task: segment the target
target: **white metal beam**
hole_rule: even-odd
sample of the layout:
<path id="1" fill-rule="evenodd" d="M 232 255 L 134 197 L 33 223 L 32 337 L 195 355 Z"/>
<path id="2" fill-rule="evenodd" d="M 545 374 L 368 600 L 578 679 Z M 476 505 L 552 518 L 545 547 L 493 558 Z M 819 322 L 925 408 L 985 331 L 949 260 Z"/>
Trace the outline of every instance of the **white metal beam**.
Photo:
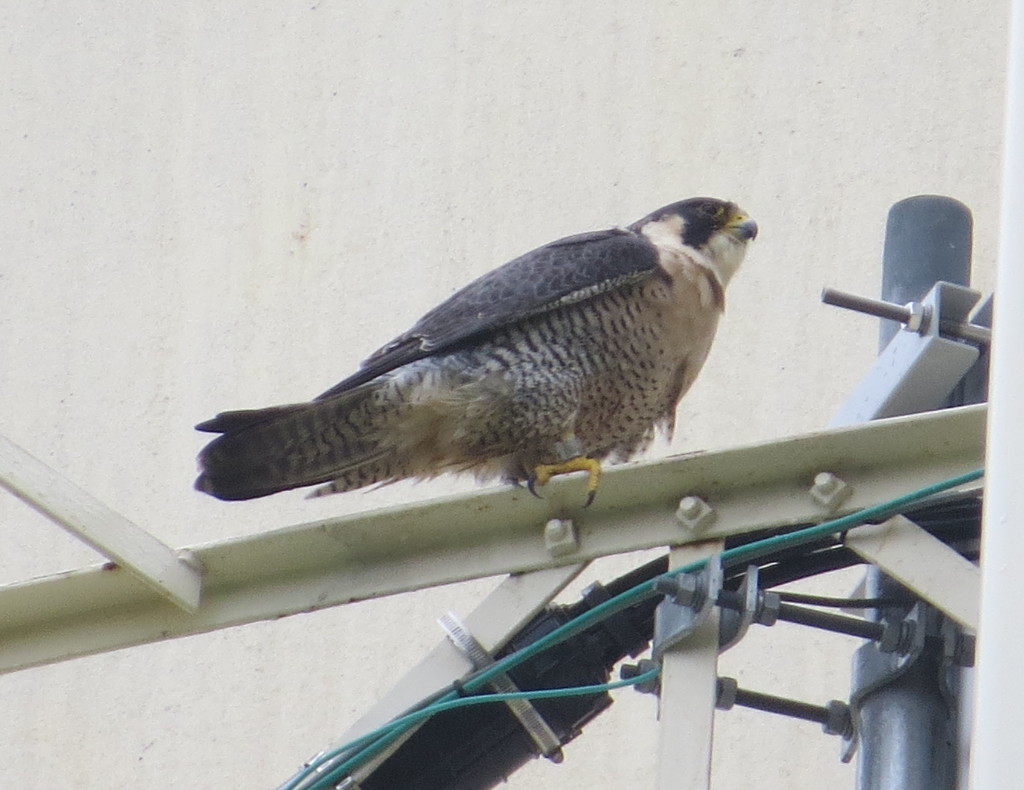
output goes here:
<path id="1" fill-rule="evenodd" d="M 198 608 L 201 588 L 201 577 L 199 569 L 151 534 L 114 511 L 6 438 L 0 435 L 0 485 L 29 505 L 123 568 L 137 579 L 187 612 L 193 612 Z"/>
<path id="2" fill-rule="evenodd" d="M 978 625 L 980 586 L 980 571 L 978 567 L 910 520 L 902 516 L 896 516 L 881 524 L 865 526 L 849 533 L 844 540 L 847 546 L 868 562 L 876 565 L 884 572 L 967 628 L 977 631 Z"/>
<path id="3" fill-rule="evenodd" d="M 711 785 L 711 765 L 715 708 L 716 704 L 719 636 L 719 611 L 717 606 L 712 606 L 707 619 L 702 622 L 683 640 L 667 649 L 662 657 L 659 704 L 658 790 L 707 790 Z M 708 557 L 722 550 L 724 542 L 718 540 L 674 549 L 670 553 L 670 568 L 677 568 Z"/>
<path id="4" fill-rule="evenodd" d="M 586 562 L 574 565 L 509 576 L 463 620 L 464 626 L 489 654 L 495 653 L 540 611 L 586 567 Z M 469 658 L 457 649 L 450 639 L 445 638 L 415 667 L 399 680 L 394 687 L 341 736 L 338 745 L 350 742 L 404 714 L 420 701 L 463 677 L 475 668 Z M 419 728 L 412 727 L 386 749 L 358 768 L 352 776 L 357 783 L 367 777 Z"/>
<path id="5" fill-rule="evenodd" d="M 0 587 L 0 673 L 93 653 L 299 613 L 449 582 L 579 563 L 596 557 L 643 548 L 684 544 L 762 528 L 813 522 L 888 500 L 915 488 L 978 468 L 984 456 L 985 409 L 977 406 L 886 420 L 767 443 L 608 469 L 592 507 L 583 509 L 583 488 L 578 479 L 557 479 L 545 487 L 543 501 L 520 489 L 502 488 L 296 526 L 192 548 L 204 571 L 203 600 L 193 616 L 146 594 L 122 571 L 90 568 Z M 830 471 L 848 485 L 851 493 L 838 509 L 830 512 L 807 492 L 818 472 Z M 689 530 L 675 515 L 681 497 L 697 495 L 714 507 L 714 520 L 701 530 Z M 545 526 L 552 518 L 571 519 L 577 538 L 576 550 L 549 551 L 545 541 Z"/>
<path id="6" fill-rule="evenodd" d="M 580 564 L 509 576 L 469 614 L 463 620 L 465 627 L 490 654 L 503 647 L 508 640 L 546 606 L 587 564 Z M 341 742 L 351 741 L 403 714 L 425 697 L 459 679 L 474 669 L 470 660 L 446 637 L 415 667 L 342 736 Z"/>

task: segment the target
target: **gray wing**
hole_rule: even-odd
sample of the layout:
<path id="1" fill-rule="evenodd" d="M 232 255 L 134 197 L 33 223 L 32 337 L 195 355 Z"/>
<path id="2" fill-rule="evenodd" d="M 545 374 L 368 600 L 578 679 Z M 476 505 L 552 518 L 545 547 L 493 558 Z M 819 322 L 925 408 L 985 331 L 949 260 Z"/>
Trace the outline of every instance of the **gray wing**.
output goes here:
<path id="1" fill-rule="evenodd" d="M 658 269 L 657 253 L 653 245 L 644 237 L 626 230 L 614 229 L 566 237 L 525 254 L 475 280 L 425 315 L 409 330 L 372 354 L 354 374 L 318 397 L 324 399 L 348 390 L 396 368 L 467 341 L 475 337 L 560 306 L 585 300 L 620 286 L 648 277 Z"/>

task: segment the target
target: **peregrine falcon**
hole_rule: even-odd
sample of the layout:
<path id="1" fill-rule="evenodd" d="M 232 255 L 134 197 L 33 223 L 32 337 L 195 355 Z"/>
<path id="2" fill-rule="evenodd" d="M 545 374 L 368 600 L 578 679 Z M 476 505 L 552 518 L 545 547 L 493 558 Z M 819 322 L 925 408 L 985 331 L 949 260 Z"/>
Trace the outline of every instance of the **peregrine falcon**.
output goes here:
<path id="1" fill-rule="evenodd" d="M 565 237 L 529 252 L 470 283 L 372 355 L 351 376 L 310 402 L 221 413 L 196 428 L 220 434 L 201 451 L 196 489 L 225 500 L 243 500 L 315 484 L 314 496 L 409 478 L 429 478 L 444 472 L 474 472 L 480 480 L 497 477 L 535 487 L 562 473 L 587 471 L 588 505 L 597 489 L 602 460 L 626 460 L 646 447 L 659 429 L 671 434 L 676 407 L 704 364 L 724 305 L 724 289 L 739 266 L 758 226 L 736 204 L 710 198 L 693 198 L 662 207 L 629 226 Z"/>

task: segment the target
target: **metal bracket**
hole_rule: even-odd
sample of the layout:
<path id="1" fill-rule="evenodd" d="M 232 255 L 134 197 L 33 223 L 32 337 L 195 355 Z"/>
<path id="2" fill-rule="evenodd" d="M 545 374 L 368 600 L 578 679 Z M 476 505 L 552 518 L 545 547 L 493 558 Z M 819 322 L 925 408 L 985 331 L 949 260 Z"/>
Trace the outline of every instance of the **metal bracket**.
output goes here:
<path id="1" fill-rule="evenodd" d="M 739 589 L 735 591 L 723 591 L 718 598 L 721 604 L 719 634 L 719 652 L 723 652 L 738 643 L 745 635 L 750 625 L 755 624 L 769 626 L 774 624 L 778 618 L 780 600 L 778 593 L 759 590 L 759 568 L 751 564 L 747 569 Z"/>
<path id="2" fill-rule="evenodd" d="M 852 724 L 851 736 L 842 738 L 841 762 L 850 762 L 857 752 L 860 709 L 865 699 L 875 691 L 883 687 L 906 672 L 919 657 L 924 647 L 924 629 L 918 627 L 918 606 L 915 606 L 903 621 L 907 626 L 906 632 L 909 637 L 902 652 L 885 649 L 878 643 L 868 642 L 856 651 L 852 669 L 850 705 Z"/>
<path id="3" fill-rule="evenodd" d="M 708 558 L 701 569 L 692 573 L 662 576 L 655 581 L 654 588 L 667 597 L 656 608 L 652 648 L 652 658 L 658 662 L 667 650 L 690 635 L 710 614 L 716 605 L 723 586 L 724 572 L 720 554 L 716 554 Z"/>
<path id="4" fill-rule="evenodd" d="M 945 405 L 949 395 L 981 355 L 976 345 L 947 337 L 943 327 L 974 327 L 968 320 L 971 309 L 981 297 L 980 293 L 966 287 L 938 281 L 919 305 L 908 307 L 905 331 L 898 332 L 877 359 L 869 372 L 833 418 L 831 426 L 846 425 L 882 418 L 938 409 Z"/>
<path id="5" fill-rule="evenodd" d="M 821 297 L 823 303 L 848 309 L 886 319 L 897 321 L 903 324 L 905 329 L 922 335 L 931 330 L 945 336 L 965 341 L 986 348 L 991 342 L 990 322 L 975 315 L 968 319 L 965 311 L 949 311 L 935 323 L 932 306 L 924 303 L 912 302 L 902 306 L 894 303 L 851 294 L 830 288 L 824 288 Z M 941 283 L 947 287 L 951 284 Z"/>
<path id="6" fill-rule="evenodd" d="M 506 704 L 540 750 L 544 756 L 553 762 L 560 763 L 564 759 L 560 740 L 528 699 L 507 700 Z M 453 613 L 449 612 L 441 617 L 438 621 L 449 639 L 473 664 L 474 669 L 480 669 L 493 663 L 494 659 Z M 497 692 L 502 693 L 520 691 L 505 673 L 494 678 L 489 685 Z"/>
<path id="7" fill-rule="evenodd" d="M 850 704 L 853 729 L 850 737 L 844 737 L 841 755 L 842 762 L 849 762 L 856 752 L 861 709 L 866 699 L 904 674 L 921 659 L 926 650 L 942 652 L 937 656 L 940 687 L 946 696 L 951 696 L 950 670 L 956 667 L 973 665 L 974 638 L 960 632 L 935 608 L 921 601 L 913 606 L 901 622 L 891 624 L 899 627 L 900 638 L 867 643 L 857 650 L 853 664 L 852 690 Z"/>
<path id="8" fill-rule="evenodd" d="M 636 677 L 658 666 L 664 652 L 690 635 L 707 616 L 715 605 L 719 606 L 719 622 L 718 653 L 723 652 L 738 643 L 746 633 L 751 624 L 772 625 L 777 621 L 780 600 L 777 594 L 759 590 L 758 566 L 749 566 L 739 589 L 735 591 L 723 590 L 722 585 L 724 574 L 719 555 L 714 555 L 702 570 L 690 574 L 663 577 L 655 582 L 655 588 L 667 596 L 656 611 L 655 628 L 651 659 L 642 659 L 636 664 L 624 664 L 620 671 L 622 679 Z M 636 686 L 637 692 L 658 694 L 659 678 Z"/>

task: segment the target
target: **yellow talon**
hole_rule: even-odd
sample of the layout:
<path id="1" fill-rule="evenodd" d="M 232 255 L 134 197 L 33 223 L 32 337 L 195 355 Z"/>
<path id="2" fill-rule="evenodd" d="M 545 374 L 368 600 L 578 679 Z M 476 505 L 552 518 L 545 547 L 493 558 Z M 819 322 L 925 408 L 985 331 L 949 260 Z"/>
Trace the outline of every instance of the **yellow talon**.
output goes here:
<path id="1" fill-rule="evenodd" d="M 585 456 L 577 456 L 555 464 L 539 464 L 534 468 L 533 473 L 528 482 L 528 489 L 536 496 L 535 486 L 545 484 L 554 476 L 579 471 L 588 471 L 587 498 L 584 507 L 589 506 L 595 497 L 601 473 L 601 466 L 599 461 Z"/>

